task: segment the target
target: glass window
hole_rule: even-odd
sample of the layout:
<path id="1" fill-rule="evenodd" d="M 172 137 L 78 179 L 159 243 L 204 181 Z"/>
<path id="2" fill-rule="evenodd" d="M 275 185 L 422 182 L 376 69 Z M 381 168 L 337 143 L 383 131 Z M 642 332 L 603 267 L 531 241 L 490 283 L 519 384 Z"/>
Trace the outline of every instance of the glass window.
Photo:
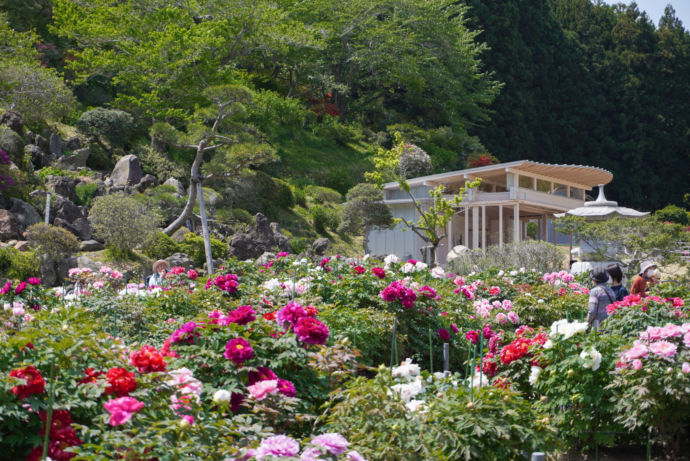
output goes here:
<path id="1" fill-rule="evenodd" d="M 554 186 L 553 191 L 553 195 L 556 195 L 566 197 L 567 195 L 567 188 L 565 185 L 554 183 L 553 186 Z"/>
<path id="2" fill-rule="evenodd" d="M 521 188 L 532 189 L 533 187 L 533 179 L 532 177 L 524 176 L 519 176 L 519 187 Z"/>
<path id="3" fill-rule="evenodd" d="M 551 183 L 548 181 L 538 179 L 537 182 L 537 189 L 539 192 L 550 193 Z"/>
<path id="4" fill-rule="evenodd" d="M 578 199 L 579 200 L 583 200 L 584 194 L 584 190 L 579 188 L 571 187 L 570 190 L 570 198 Z"/>

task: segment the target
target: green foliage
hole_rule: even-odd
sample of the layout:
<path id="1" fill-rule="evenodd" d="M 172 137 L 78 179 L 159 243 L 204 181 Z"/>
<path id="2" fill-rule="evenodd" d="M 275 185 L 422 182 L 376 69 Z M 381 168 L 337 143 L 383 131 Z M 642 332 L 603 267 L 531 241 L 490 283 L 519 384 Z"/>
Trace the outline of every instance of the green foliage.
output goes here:
<path id="1" fill-rule="evenodd" d="M 221 208 L 216 210 L 214 218 L 226 224 L 232 224 L 241 223 L 247 225 L 255 225 L 255 220 L 253 215 L 246 210 L 241 208 Z"/>
<path id="2" fill-rule="evenodd" d="M 43 179 L 45 181 L 48 176 L 59 176 L 71 178 L 76 179 L 78 175 L 73 171 L 64 170 L 56 167 L 51 166 L 47 166 L 40 169 L 40 170 L 36 171 L 36 175 Z"/>
<path id="3" fill-rule="evenodd" d="M 535 269 L 541 272 L 551 272 L 561 270 L 564 264 L 564 256 L 558 247 L 547 242 L 537 241 L 507 242 L 502 248 L 498 246 L 489 246 L 486 251 L 478 250 L 472 250 L 461 255 L 451 263 L 454 271 L 464 274 L 474 271 L 484 271 L 494 268 L 520 268 Z"/>
<path id="4" fill-rule="evenodd" d="M 149 235 L 142 245 L 142 252 L 147 256 L 155 260 L 164 259 L 179 251 L 178 244 L 169 236 L 161 232 L 156 232 Z"/>
<path id="5" fill-rule="evenodd" d="M 6 126 L 0 126 L 0 148 L 8 154 L 13 163 L 21 167 L 25 168 L 24 161 L 24 142 L 21 136 Z"/>
<path id="6" fill-rule="evenodd" d="M 686 225 L 690 224 L 690 213 L 686 210 L 675 205 L 670 204 L 665 207 L 655 212 L 654 215 L 656 217 L 661 221 L 666 221 L 688 226 Z"/>
<path id="7" fill-rule="evenodd" d="M 97 192 L 99 188 L 98 183 L 92 182 L 90 183 L 82 183 L 78 184 L 75 188 L 76 198 L 76 203 L 83 206 L 90 207 Z"/>
<path id="8" fill-rule="evenodd" d="M 266 90 L 262 90 L 255 93 L 254 103 L 250 110 L 250 119 L 265 132 L 270 134 L 275 126 L 304 127 L 308 120 L 315 118 L 315 114 L 307 109 L 299 99 L 295 98 L 286 98 L 274 91 Z"/>
<path id="9" fill-rule="evenodd" d="M 342 202 L 342 195 L 337 191 L 327 187 L 310 185 L 310 186 L 305 187 L 304 192 L 307 196 L 312 198 L 316 203 L 321 204 L 338 204 Z"/>
<path id="10" fill-rule="evenodd" d="M 537 223 L 533 222 L 528 222 L 527 225 L 527 235 L 530 239 L 535 240 L 537 240 L 539 227 Z"/>
<path id="11" fill-rule="evenodd" d="M 295 237 L 290 239 L 290 244 L 294 254 L 301 254 L 307 250 L 310 246 L 309 240 L 304 237 Z"/>
<path id="12" fill-rule="evenodd" d="M 106 141 L 111 145 L 118 146 L 122 146 L 126 145 L 132 133 L 133 123 L 133 118 L 129 113 L 119 110 L 99 108 L 87 111 L 82 114 L 77 122 L 77 126 L 78 130 L 89 138 L 97 140 L 101 142 Z"/>
<path id="13" fill-rule="evenodd" d="M 179 251 L 185 253 L 193 260 L 195 267 L 202 267 L 205 261 L 204 239 L 202 237 L 190 232 L 185 235 L 185 240 L 178 244 Z M 212 255 L 214 259 L 220 258 L 222 259 L 227 258 L 229 250 L 227 244 L 220 240 L 211 237 L 210 239 Z"/>
<path id="14" fill-rule="evenodd" d="M 140 160 L 142 168 L 143 174 L 151 174 L 157 178 L 161 183 L 170 178 L 174 178 L 180 180 L 184 178 L 186 174 L 185 169 L 177 163 L 169 159 L 167 155 L 151 148 L 150 146 L 139 144 L 132 151 Z"/>
<path id="15" fill-rule="evenodd" d="M 269 217 L 273 217 L 277 216 L 280 210 L 286 210 L 295 206 L 295 199 L 291 187 L 285 181 L 272 177 L 261 171 L 256 171 L 253 175 L 252 180 L 258 193 L 259 201 L 262 208 Z"/>
<path id="16" fill-rule="evenodd" d="M 175 186 L 165 185 L 160 185 L 146 191 L 142 194 L 138 194 L 134 197 L 149 208 L 156 211 L 162 218 L 164 222 L 169 222 L 177 216 L 183 208 L 186 202 L 186 198 L 177 196 Z"/>
<path id="17" fill-rule="evenodd" d="M 386 227 L 390 226 L 393 222 L 392 214 L 388 206 L 383 203 L 383 192 L 373 184 L 361 183 L 351 189 L 346 196 L 346 202 L 343 207 L 342 221 L 338 231 L 353 234 L 363 233 L 366 239 L 370 226 Z M 369 252 L 366 240 L 363 245 L 365 253 Z"/>
<path id="18" fill-rule="evenodd" d="M 27 233 L 26 237 L 29 245 L 40 253 L 48 255 L 51 259 L 56 260 L 65 256 L 71 255 L 79 249 L 79 241 L 77 237 L 69 231 L 61 227 L 51 225 L 43 223 L 37 223 L 27 228 Z"/>
<path id="19" fill-rule="evenodd" d="M 330 207 L 316 204 L 309 209 L 314 229 L 321 234 L 326 234 L 328 229 L 335 231 L 337 230 L 340 223 L 339 211 Z"/>
<path id="20" fill-rule="evenodd" d="M 39 275 L 40 261 L 36 253 L 32 251 L 28 251 L 21 252 L 14 248 L 10 247 L 0 248 L 0 274 L 12 279 L 25 280 L 30 277 Z"/>
<path id="21" fill-rule="evenodd" d="M 89 216 L 95 235 L 103 239 L 106 245 L 111 247 L 117 254 L 125 254 L 132 251 L 137 246 L 145 241 L 148 235 L 154 232 L 161 218 L 134 198 L 121 194 L 111 194 L 96 198 L 90 211 Z"/>

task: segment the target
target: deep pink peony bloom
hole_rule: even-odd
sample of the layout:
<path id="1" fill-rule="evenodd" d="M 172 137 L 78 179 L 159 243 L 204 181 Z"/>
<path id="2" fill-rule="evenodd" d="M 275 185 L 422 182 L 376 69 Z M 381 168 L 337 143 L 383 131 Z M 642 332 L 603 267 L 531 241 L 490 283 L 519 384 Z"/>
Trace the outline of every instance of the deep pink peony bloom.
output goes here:
<path id="1" fill-rule="evenodd" d="M 195 322 L 191 321 L 184 324 L 177 330 L 172 334 L 171 339 L 172 344 L 185 342 L 190 344 L 194 342 L 195 338 L 200 336 L 199 332 L 195 331 L 197 325 Z"/>
<path id="2" fill-rule="evenodd" d="M 384 269 L 380 267 L 375 267 L 371 269 L 371 272 L 377 277 L 381 279 L 385 278 L 386 274 Z"/>
<path id="3" fill-rule="evenodd" d="M 296 390 L 292 382 L 284 379 L 278 379 L 277 381 L 278 391 L 282 394 L 288 397 L 294 397 L 296 394 Z"/>
<path id="4" fill-rule="evenodd" d="M 226 358 L 232 360 L 235 365 L 240 365 L 253 357 L 254 353 L 250 343 L 245 338 L 235 338 L 227 341 L 224 355 Z"/>
<path id="5" fill-rule="evenodd" d="M 9 281 L 2 287 L 4 288 L 0 289 L 0 295 L 4 295 L 8 293 L 10 290 L 12 286 L 12 282 L 10 281 Z"/>
<path id="6" fill-rule="evenodd" d="M 131 419 L 132 414 L 140 410 L 145 404 L 131 397 L 121 397 L 107 402 L 102 406 L 111 414 L 109 424 L 112 426 L 116 426 L 125 423 Z"/>
<path id="7" fill-rule="evenodd" d="M 276 374 L 268 367 L 256 367 L 256 371 L 250 371 L 248 374 L 248 385 L 252 385 L 260 381 L 271 380 L 277 380 L 278 378 Z"/>
<path id="8" fill-rule="evenodd" d="M 281 326 L 285 326 L 285 323 L 288 323 L 289 325 L 294 327 L 300 318 L 309 316 L 308 315 L 307 311 L 299 304 L 293 301 L 292 301 L 278 311 L 276 319 Z"/>
<path id="9" fill-rule="evenodd" d="M 453 333 L 457 334 L 459 331 L 458 327 L 453 323 L 451 323 L 450 327 Z"/>
<path id="10" fill-rule="evenodd" d="M 341 435 L 337 433 L 327 433 L 314 437 L 311 441 L 312 444 L 325 448 L 331 455 L 339 455 L 343 453 L 347 448 L 349 446 L 349 442 Z"/>
<path id="11" fill-rule="evenodd" d="M 294 332 L 299 340 L 307 344 L 316 344 L 320 345 L 325 344 L 329 336 L 329 330 L 327 326 L 318 320 L 310 317 L 302 317 L 297 323 L 294 328 Z"/>
<path id="12" fill-rule="evenodd" d="M 476 331 L 472 330 L 471 330 L 466 333 L 466 339 L 472 343 L 473 344 L 477 344 L 479 340 L 479 335 Z"/>
<path id="13" fill-rule="evenodd" d="M 205 289 L 209 289 L 213 286 L 215 286 L 221 290 L 230 293 L 235 293 L 239 287 L 237 275 L 233 274 L 228 274 L 226 275 L 221 275 L 214 278 L 209 278 L 206 283 Z"/>
<path id="14" fill-rule="evenodd" d="M 359 265 L 358 265 L 353 268 L 353 269 L 356 274 L 361 274 L 365 272 L 366 272 L 366 270 L 363 266 Z"/>
<path id="15" fill-rule="evenodd" d="M 27 279 L 28 284 L 36 286 L 41 284 L 41 282 L 40 278 L 35 277 L 31 277 Z"/>
<path id="16" fill-rule="evenodd" d="M 632 361 L 632 368 L 635 370 L 640 370 L 642 367 L 642 361 L 638 359 L 636 359 Z"/>
<path id="17" fill-rule="evenodd" d="M 190 269 L 187 273 L 188 278 L 192 280 L 196 280 L 198 277 L 198 273 L 196 270 L 192 269 Z"/>
<path id="18" fill-rule="evenodd" d="M 442 328 L 437 330 L 437 335 L 438 333 L 439 337 L 445 341 L 448 341 L 450 338 L 450 334 L 448 331 L 448 330 Z"/>
<path id="19" fill-rule="evenodd" d="M 245 325 L 255 320 L 256 320 L 256 313 L 252 307 L 248 305 L 243 305 L 234 310 L 229 312 L 226 318 L 229 323 L 235 323 L 239 325 Z"/>
<path id="20" fill-rule="evenodd" d="M 23 281 L 19 283 L 15 289 L 15 294 L 18 295 L 22 293 L 25 289 L 27 285 L 27 282 Z"/>

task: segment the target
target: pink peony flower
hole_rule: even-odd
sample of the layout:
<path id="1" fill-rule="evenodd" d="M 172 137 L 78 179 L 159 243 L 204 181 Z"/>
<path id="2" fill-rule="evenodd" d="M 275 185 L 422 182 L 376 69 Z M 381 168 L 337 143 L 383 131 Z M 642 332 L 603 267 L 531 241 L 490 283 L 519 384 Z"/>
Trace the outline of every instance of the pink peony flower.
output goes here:
<path id="1" fill-rule="evenodd" d="M 639 370 L 642 368 L 642 364 L 641 360 L 637 359 L 636 359 L 632 361 L 632 368 L 635 370 Z"/>
<path id="2" fill-rule="evenodd" d="M 121 397 L 119 398 L 110 400 L 103 405 L 104 407 L 111 415 L 109 422 L 110 426 L 116 426 L 125 423 L 130 420 L 133 414 L 143 408 L 144 403 L 137 400 L 131 397 Z"/>
<path id="3" fill-rule="evenodd" d="M 283 457 L 291 457 L 297 455 L 299 451 L 299 443 L 295 440 L 289 437 L 282 435 L 277 435 L 262 440 L 257 452 L 257 459 L 262 459 L 269 456 L 276 458 Z"/>
<path id="4" fill-rule="evenodd" d="M 18 295 L 22 293 L 25 289 L 27 285 L 27 282 L 23 281 L 19 283 L 15 289 L 15 294 Z"/>
<path id="5" fill-rule="evenodd" d="M 453 323 L 452 322 L 450 326 L 453 333 L 457 334 L 459 331 L 458 327 Z"/>
<path id="6" fill-rule="evenodd" d="M 345 461 L 366 461 L 366 459 L 360 455 L 357 451 L 353 450 L 347 454 L 347 457 Z"/>
<path id="7" fill-rule="evenodd" d="M 249 394 L 258 401 L 265 399 L 268 395 L 272 395 L 279 391 L 278 384 L 278 380 L 266 380 L 264 381 L 260 381 L 248 387 Z"/>
<path id="8" fill-rule="evenodd" d="M 623 358 L 628 361 L 645 357 L 648 355 L 648 350 L 646 346 L 642 344 L 638 344 L 623 353 Z"/>
<path id="9" fill-rule="evenodd" d="M 231 323 L 235 323 L 239 325 L 245 325 L 255 320 L 256 318 L 256 313 L 252 307 L 248 305 L 243 305 L 232 311 L 230 311 L 226 317 L 227 322 Z"/>
<path id="10" fill-rule="evenodd" d="M 314 437 L 311 441 L 312 444 L 325 448 L 331 455 L 338 455 L 342 453 L 347 449 L 349 442 L 341 435 L 337 433 L 327 433 Z"/>
<path id="11" fill-rule="evenodd" d="M 683 342 L 685 346 L 686 347 L 690 348 L 690 332 L 687 333 L 686 332 L 683 338 Z"/>
<path id="12" fill-rule="evenodd" d="M 518 324 L 520 321 L 518 314 L 514 311 L 510 311 L 509 313 L 508 311 L 507 317 L 510 322 L 514 324 Z"/>
<path id="13" fill-rule="evenodd" d="M 294 326 L 298 321 L 300 319 L 308 316 L 307 311 L 299 304 L 292 301 L 278 311 L 276 319 L 281 326 L 285 326 L 287 322 L 290 326 Z"/>
<path id="14" fill-rule="evenodd" d="M 191 321 L 184 324 L 177 330 L 172 334 L 171 339 L 171 343 L 182 343 L 180 342 L 193 343 L 195 338 L 200 336 L 199 332 L 195 331 L 197 324 Z"/>
<path id="15" fill-rule="evenodd" d="M 685 374 L 689 374 L 690 372 L 690 363 L 686 362 L 683 362 L 682 367 L 682 372 Z"/>
<path id="16" fill-rule="evenodd" d="M 36 286 L 41 284 L 41 280 L 39 278 L 35 277 L 31 277 L 27 279 L 28 284 Z"/>
<path id="17" fill-rule="evenodd" d="M 506 314 L 502 313 L 498 313 L 500 314 L 497 314 L 495 320 L 500 324 L 504 324 L 507 322 L 507 318 Z"/>
<path id="18" fill-rule="evenodd" d="M 278 379 L 277 381 L 278 391 L 282 394 L 288 397 L 294 397 L 296 394 L 296 390 L 292 382 L 284 379 Z"/>
<path id="19" fill-rule="evenodd" d="M 495 296 L 501 293 L 501 291 L 500 287 L 494 286 L 492 286 L 489 290 L 489 294 L 493 296 Z"/>
<path id="20" fill-rule="evenodd" d="M 477 332 L 473 330 L 466 332 L 466 339 L 472 343 L 473 344 L 477 344 L 478 340 L 479 340 L 479 336 Z"/>
<path id="21" fill-rule="evenodd" d="M 196 270 L 192 269 L 190 269 L 187 273 L 188 278 L 192 280 L 196 280 L 198 277 L 198 273 Z"/>
<path id="22" fill-rule="evenodd" d="M 649 347 L 650 351 L 655 354 L 662 357 L 672 358 L 676 354 L 677 346 L 669 342 L 664 340 L 660 340 L 651 344 Z"/>

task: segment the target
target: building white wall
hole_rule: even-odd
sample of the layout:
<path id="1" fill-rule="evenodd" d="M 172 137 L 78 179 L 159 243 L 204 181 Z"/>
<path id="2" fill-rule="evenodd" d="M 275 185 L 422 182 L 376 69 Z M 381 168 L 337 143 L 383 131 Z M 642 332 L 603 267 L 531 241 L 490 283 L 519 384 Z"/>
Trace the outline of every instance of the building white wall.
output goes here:
<path id="1" fill-rule="evenodd" d="M 421 249 L 424 245 L 424 241 L 411 230 L 403 231 L 404 225 L 401 223 L 390 229 L 375 229 L 369 232 L 369 249 L 371 254 L 376 255 L 383 255 L 394 254 L 398 257 L 408 259 L 408 258 L 421 259 Z M 398 204 L 389 206 L 394 218 L 404 218 L 411 222 L 416 222 L 417 219 L 416 212 L 412 204 Z"/>

